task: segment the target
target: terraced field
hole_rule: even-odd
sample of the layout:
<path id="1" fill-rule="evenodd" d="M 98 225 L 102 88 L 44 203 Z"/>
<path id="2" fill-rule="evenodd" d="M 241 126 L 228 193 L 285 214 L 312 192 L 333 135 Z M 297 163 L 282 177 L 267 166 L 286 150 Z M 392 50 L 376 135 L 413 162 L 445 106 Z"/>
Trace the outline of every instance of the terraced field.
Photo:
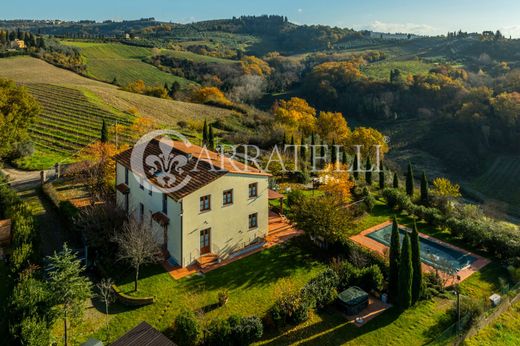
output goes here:
<path id="1" fill-rule="evenodd" d="M 169 50 L 162 50 L 162 51 L 177 58 L 190 60 L 196 62 L 216 63 L 223 64 L 232 64 L 237 63 L 237 61 L 226 59 L 197 54 L 189 51 Z"/>
<path id="2" fill-rule="evenodd" d="M 112 85 L 83 77 L 70 71 L 56 67 L 36 58 L 26 57 L 0 58 L 0 77 L 11 79 L 28 87 L 43 105 L 44 111 L 31 131 L 36 143 L 36 154 L 16 162 L 21 168 L 32 169 L 41 169 L 50 167 L 57 162 L 65 162 L 72 159 L 71 155 L 94 138 L 99 138 L 102 118 L 106 118 L 109 124 L 117 119 L 123 124 L 132 118 L 127 114 L 136 112 L 140 116 L 144 116 L 155 119 L 159 125 L 175 128 L 179 120 L 203 123 L 203 119 L 212 120 L 238 116 L 230 110 L 198 104 L 156 98 L 123 91 Z"/>
<path id="3" fill-rule="evenodd" d="M 90 77 L 107 82 L 112 82 L 115 77 L 120 85 L 125 85 L 131 82 L 141 79 L 147 84 L 152 85 L 164 85 L 164 83 L 170 84 L 176 81 L 183 85 L 191 82 L 183 78 L 172 75 L 162 71 L 151 65 L 141 60 L 152 55 L 152 50 L 149 48 L 132 46 L 116 43 L 100 43 L 69 41 L 63 41 L 63 44 L 80 48 L 82 56 L 85 58 L 87 66 L 87 72 Z"/>
<path id="4" fill-rule="evenodd" d="M 109 127 L 117 122 L 123 125 L 129 125 L 132 121 L 129 115 L 117 114 L 101 108 L 94 104 L 79 90 L 65 87 L 47 84 L 28 84 L 27 86 L 32 94 L 37 98 L 43 109 L 42 113 L 36 120 L 30 129 L 31 137 L 35 143 L 36 154 L 23 160 L 19 164 L 28 168 L 46 168 L 56 162 L 71 160 L 76 153 L 89 144 L 99 139 L 103 118 Z M 122 142 L 128 138 L 124 133 L 119 137 Z"/>

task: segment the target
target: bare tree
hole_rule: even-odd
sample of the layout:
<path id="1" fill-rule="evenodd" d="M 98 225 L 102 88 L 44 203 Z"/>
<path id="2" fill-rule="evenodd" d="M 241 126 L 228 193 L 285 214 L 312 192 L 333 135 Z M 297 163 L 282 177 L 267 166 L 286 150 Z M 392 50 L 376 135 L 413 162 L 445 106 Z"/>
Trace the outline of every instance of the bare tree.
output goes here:
<path id="1" fill-rule="evenodd" d="M 109 305 L 115 301 L 115 296 L 112 287 L 114 283 L 110 277 L 106 279 L 102 279 L 96 286 L 99 292 L 97 296 L 101 299 L 105 306 L 105 320 L 107 332 L 107 341 L 109 338 L 108 317 L 109 309 Z"/>
<path id="2" fill-rule="evenodd" d="M 140 267 L 145 264 L 156 263 L 162 259 L 160 248 L 150 227 L 142 222 L 139 222 L 133 218 L 129 218 L 131 219 L 123 225 L 122 231 L 114 236 L 114 240 L 118 245 L 119 249 L 118 254 L 118 258 L 129 263 L 135 270 L 135 281 L 134 290 L 137 291 L 139 274 Z"/>

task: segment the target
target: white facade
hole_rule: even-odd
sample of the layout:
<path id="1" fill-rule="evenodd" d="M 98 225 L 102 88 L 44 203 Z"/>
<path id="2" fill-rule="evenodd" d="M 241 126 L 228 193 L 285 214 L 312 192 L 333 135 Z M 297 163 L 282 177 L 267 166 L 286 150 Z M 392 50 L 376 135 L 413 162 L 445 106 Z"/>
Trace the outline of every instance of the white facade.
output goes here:
<path id="1" fill-rule="evenodd" d="M 140 180 L 130 171 L 126 174 L 127 168 L 117 162 L 117 172 L 116 185 L 127 183 L 129 189 L 128 195 L 117 190 L 117 201 L 119 206 L 146 222 L 150 222 L 157 235 L 159 243 L 165 245 L 172 259 L 179 265 L 183 267 L 190 265 L 204 254 L 210 253 L 223 258 L 259 240 L 267 235 L 268 229 L 268 175 L 228 173 L 220 177 L 181 199 L 176 201 L 171 196 L 167 196 L 166 210 L 165 214 L 169 220 L 166 229 L 156 221 L 152 219 L 152 215 L 163 210 L 163 202 L 164 194 L 155 190 L 151 192 L 144 183 L 142 189 Z M 201 210 L 201 197 L 209 196 L 209 210 Z M 232 203 L 224 204 L 224 192 L 232 190 Z M 250 185 L 256 186 L 257 197 L 250 197 Z M 129 176 L 127 182 L 125 176 Z"/>

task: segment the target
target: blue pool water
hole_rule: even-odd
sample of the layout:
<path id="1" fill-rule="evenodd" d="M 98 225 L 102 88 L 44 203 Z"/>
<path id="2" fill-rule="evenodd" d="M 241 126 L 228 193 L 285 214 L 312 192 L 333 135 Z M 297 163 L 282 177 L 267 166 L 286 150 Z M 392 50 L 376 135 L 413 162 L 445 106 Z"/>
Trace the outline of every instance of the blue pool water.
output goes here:
<path id="1" fill-rule="evenodd" d="M 446 267 L 450 267 L 457 271 L 462 269 L 473 263 L 476 259 L 475 257 L 457 250 L 447 247 L 425 238 L 419 237 L 421 260 L 431 266 L 441 269 L 446 269 Z M 389 247 L 391 238 L 392 226 L 391 224 L 381 229 L 368 234 L 366 236 Z M 406 230 L 400 228 L 400 243 L 402 243 Z"/>

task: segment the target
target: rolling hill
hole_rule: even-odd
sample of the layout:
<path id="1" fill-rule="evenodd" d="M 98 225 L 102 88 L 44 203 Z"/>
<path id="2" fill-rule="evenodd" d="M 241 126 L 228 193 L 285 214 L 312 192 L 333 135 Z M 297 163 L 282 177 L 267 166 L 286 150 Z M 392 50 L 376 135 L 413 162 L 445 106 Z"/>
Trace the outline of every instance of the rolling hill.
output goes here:
<path id="1" fill-rule="evenodd" d="M 179 82 L 182 86 L 192 82 L 180 77 L 161 71 L 155 67 L 141 60 L 152 55 L 152 49 L 150 48 L 126 45 L 119 43 L 101 43 L 70 41 L 62 41 L 63 44 L 80 48 L 81 54 L 84 58 L 86 62 L 88 76 L 106 82 L 111 82 L 116 78 L 119 85 L 125 85 L 140 79 L 149 85 L 163 85 L 167 83 Z"/>
<path id="2" fill-rule="evenodd" d="M 123 124 L 129 124 L 135 114 L 156 119 L 161 126 L 177 127 L 177 121 L 202 121 L 202 119 L 217 119 L 234 115 L 231 111 L 215 107 L 157 98 L 126 92 L 112 85 L 82 77 L 70 71 L 58 68 L 41 60 L 29 57 L 0 58 L 0 77 L 11 79 L 28 87 L 31 92 L 43 106 L 43 111 L 31 129 L 31 134 L 36 150 L 35 154 L 18 163 L 23 167 L 29 169 L 38 169 L 50 167 L 56 162 L 65 162 L 73 160 L 73 154 L 99 136 L 102 119 L 110 123 L 117 121 Z"/>

